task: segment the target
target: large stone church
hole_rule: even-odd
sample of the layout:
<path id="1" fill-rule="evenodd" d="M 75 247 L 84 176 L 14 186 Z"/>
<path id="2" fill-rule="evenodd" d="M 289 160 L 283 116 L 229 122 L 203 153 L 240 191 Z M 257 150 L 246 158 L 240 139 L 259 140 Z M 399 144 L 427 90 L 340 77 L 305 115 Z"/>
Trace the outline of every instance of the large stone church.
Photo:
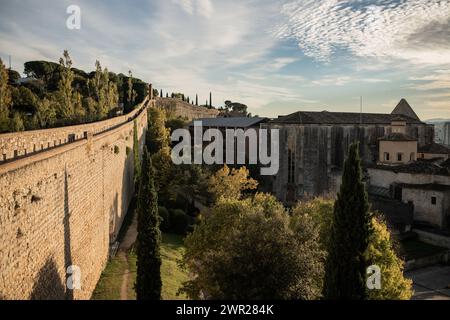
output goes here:
<path id="1" fill-rule="evenodd" d="M 423 146 L 433 143 L 434 135 L 434 127 L 421 121 L 406 100 L 402 99 L 390 114 L 333 112 L 324 111 L 320 112 L 299 111 L 261 124 L 261 128 L 280 129 L 280 168 L 278 174 L 272 177 L 270 183 L 272 191 L 280 200 L 287 204 L 293 203 L 298 200 L 309 196 L 328 195 L 335 195 L 341 182 L 342 170 L 347 150 L 350 144 L 356 141 L 360 141 L 360 153 L 364 166 L 372 165 L 379 159 L 378 150 L 379 138 L 391 133 L 393 122 L 398 121 L 406 122 L 406 134 L 417 139 L 419 146 Z"/>

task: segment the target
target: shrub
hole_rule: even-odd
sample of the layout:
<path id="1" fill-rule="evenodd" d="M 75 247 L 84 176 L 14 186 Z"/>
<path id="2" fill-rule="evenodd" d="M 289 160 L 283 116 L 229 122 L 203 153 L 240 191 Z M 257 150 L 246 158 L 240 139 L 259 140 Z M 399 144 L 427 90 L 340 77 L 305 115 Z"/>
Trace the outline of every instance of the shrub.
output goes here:
<path id="1" fill-rule="evenodd" d="M 118 146 L 116 144 L 114 147 L 114 152 L 115 154 L 119 154 L 120 150 Z"/>

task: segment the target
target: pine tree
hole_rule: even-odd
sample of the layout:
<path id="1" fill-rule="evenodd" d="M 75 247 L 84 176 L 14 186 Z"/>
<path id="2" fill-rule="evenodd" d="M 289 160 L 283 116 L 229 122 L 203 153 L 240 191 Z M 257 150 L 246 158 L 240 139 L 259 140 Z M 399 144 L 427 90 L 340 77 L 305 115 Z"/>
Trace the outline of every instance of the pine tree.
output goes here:
<path id="1" fill-rule="evenodd" d="M 154 184 L 154 172 L 152 166 L 151 158 L 146 148 L 144 150 L 142 172 L 140 183 L 137 206 L 138 216 L 137 257 L 137 272 L 135 288 L 137 300 L 161 300 L 161 290 L 162 284 L 160 270 L 161 264 L 160 249 L 161 235 L 159 227 L 160 221 L 158 210 L 158 198 Z"/>
<path id="2" fill-rule="evenodd" d="M 58 92 L 61 98 L 60 113 L 60 118 L 65 119 L 73 119 L 75 113 L 74 110 L 74 104 L 73 102 L 74 98 L 73 94 L 72 83 L 74 79 L 74 73 L 72 70 L 72 61 L 67 50 L 64 50 L 63 57 L 64 58 L 60 58 L 59 62 L 61 69 L 61 78 L 58 84 Z"/>
<path id="3" fill-rule="evenodd" d="M 133 77 L 132 72 L 133 71 L 129 70 L 128 85 L 127 98 L 128 106 L 131 107 L 134 105 L 137 95 L 136 91 L 134 90 L 133 89 Z"/>
<path id="4" fill-rule="evenodd" d="M 360 159 L 358 150 L 359 144 L 351 144 L 349 151 L 348 158 L 345 162 L 341 188 L 338 194 L 334 207 L 334 211 L 326 268 L 324 288 L 324 298 L 333 300 L 342 299 L 362 300 L 367 298 L 366 283 L 366 262 L 364 254 L 368 246 L 369 238 L 371 234 L 371 215 L 369 212 L 369 207 L 367 195 L 362 179 Z"/>

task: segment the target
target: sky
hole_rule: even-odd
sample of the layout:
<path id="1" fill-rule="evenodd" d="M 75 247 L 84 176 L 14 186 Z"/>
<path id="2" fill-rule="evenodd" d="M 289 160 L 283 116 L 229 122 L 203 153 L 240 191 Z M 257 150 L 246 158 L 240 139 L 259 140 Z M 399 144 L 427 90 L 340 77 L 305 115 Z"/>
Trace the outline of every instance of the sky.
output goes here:
<path id="1" fill-rule="evenodd" d="M 198 93 L 200 102 L 204 103 L 212 91 L 214 105 L 221 106 L 226 99 L 247 104 L 252 115 L 274 117 L 302 110 L 359 112 L 361 95 L 364 112 L 390 113 L 401 98 L 406 98 L 421 119 L 450 118 L 450 0 L 188 0 L 68 0 L 0 0 L 0 56 L 7 65 L 10 54 L 13 69 L 23 73 L 23 63 L 32 60 L 45 60 L 58 61 L 64 49 L 68 49 L 76 68 L 93 71 L 96 59 L 111 71 L 126 73 L 131 69 L 135 76 L 166 92 L 182 92 L 192 98 Z M 78 5 L 81 11 L 81 29 L 72 31 L 66 27 L 67 9 L 70 5 Z"/>

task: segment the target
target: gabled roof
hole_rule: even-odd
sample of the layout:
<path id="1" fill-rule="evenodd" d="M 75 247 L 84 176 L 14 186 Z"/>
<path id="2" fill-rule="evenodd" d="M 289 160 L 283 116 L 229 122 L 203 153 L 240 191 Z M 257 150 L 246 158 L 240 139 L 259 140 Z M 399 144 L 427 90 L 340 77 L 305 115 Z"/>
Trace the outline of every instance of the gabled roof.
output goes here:
<path id="1" fill-rule="evenodd" d="M 257 125 L 262 122 L 266 121 L 268 118 L 256 117 L 232 117 L 228 118 L 208 118 L 196 119 L 195 121 L 202 121 L 202 126 L 207 127 L 214 127 L 237 128 L 245 128 Z M 190 126 L 194 126 L 194 120 L 188 125 Z"/>
<path id="2" fill-rule="evenodd" d="M 392 114 L 399 115 L 404 115 L 414 119 L 420 121 L 419 117 L 417 115 L 407 101 L 403 98 L 402 98 L 392 112 Z"/>
<path id="3" fill-rule="evenodd" d="M 271 121 L 273 123 L 298 124 L 361 124 L 377 124 L 390 125 L 394 121 L 400 117 L 395 114 L 367 113 L 332 112 L 325 111 L 319 112 L 303 111 L 299 111 L 288 115 L 280 117 Z M 423 123 L 419 120 L 402 114 L 402 119 L 408 123 Z"/>

